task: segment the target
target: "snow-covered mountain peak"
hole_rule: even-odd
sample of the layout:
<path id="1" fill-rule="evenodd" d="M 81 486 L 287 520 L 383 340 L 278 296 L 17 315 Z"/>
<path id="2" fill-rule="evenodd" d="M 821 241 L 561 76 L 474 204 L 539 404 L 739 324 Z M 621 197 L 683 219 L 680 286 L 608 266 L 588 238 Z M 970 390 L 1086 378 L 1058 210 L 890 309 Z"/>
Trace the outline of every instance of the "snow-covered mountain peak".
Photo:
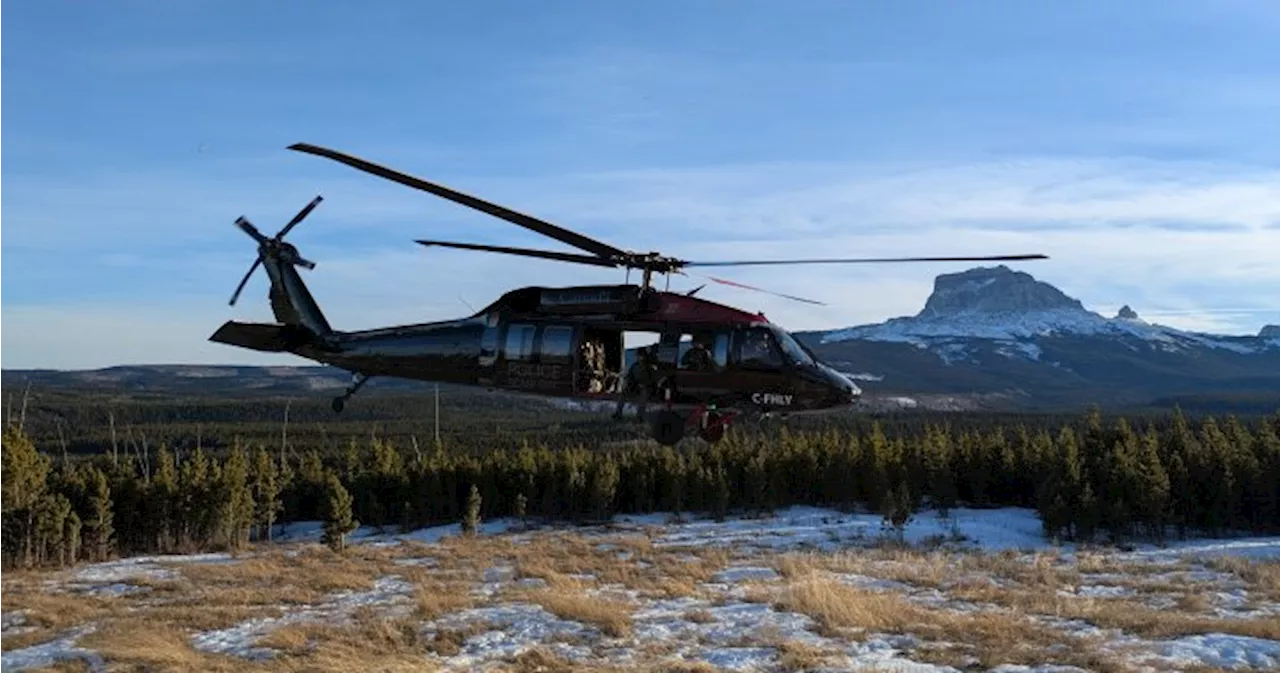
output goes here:
<path id="1" fill-rule="evenodd" d="M 975 339 L 999 341 L 1028 358 L 1036 359 L 1039 347 L 1032 343 L 1043 337 L 1105 337 L 1142 340 L 1163 351 L 1209 347 L 1245 354 L 1280 346 L 1280 339 L 1261 337 L 1230 337 L 1185 331 L 1144 321 L 1126 304 L 1113 319 L 1086 309 L 1080 301 L 1068 296 L 1049 283 L 1037 280 L 1029 274 L 1002 266 L 980 267 L 957 273 L 939 275 L 923 310 L 915 316 L 894 318 L 882 323 L 829 331 L 821 337 L 826 343 L 853 340 L 903 342 L 945 350 L 964 350 L 956 340 Z"/>
<path id="2" fill-rule="evenodd" d="M 1037 280 L 1028 273 L 1012 270 L 1003 265 L 993 267 L 980 267 L 957 273 L 938 275 L 935 280 L 933 291 L 917 318 L 931 319 L 979 313 L 1019 313 L 1052 311 L 1057 312 L 1087 312 L 1080 302 L 1066 295 L 1052 285 Z"/>

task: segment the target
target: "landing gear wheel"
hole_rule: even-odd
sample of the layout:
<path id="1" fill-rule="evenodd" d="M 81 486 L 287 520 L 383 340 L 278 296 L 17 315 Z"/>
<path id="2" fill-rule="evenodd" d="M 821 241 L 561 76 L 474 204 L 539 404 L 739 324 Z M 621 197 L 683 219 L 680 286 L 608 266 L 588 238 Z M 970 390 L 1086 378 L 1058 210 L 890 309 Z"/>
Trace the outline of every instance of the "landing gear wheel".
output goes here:
<path id="1" fill-rule="evenodd" d="M 706 412 L 705 419 L 705 424 L 699 428 L 699 437 L 709 444 L 713 444 L 721 440 L 725 434 L 726 426 L 725 419 L 717 412 Z"/>
<path id="2" fill-rule="evenodd" d="M 331 403 L 331 408 L 335 414 L 341 413 L 344 410 L 346 398 L 340 396 L 334 398 Z"/>
<path id="3" fill-rule="evenodd" d="M 650 421 L 652 436 L 660 444 L 666 446 L 674 446 L 683 438 L 685 427 L 685 420 L 675 411 L 664 409 L 650 415 Z"/>

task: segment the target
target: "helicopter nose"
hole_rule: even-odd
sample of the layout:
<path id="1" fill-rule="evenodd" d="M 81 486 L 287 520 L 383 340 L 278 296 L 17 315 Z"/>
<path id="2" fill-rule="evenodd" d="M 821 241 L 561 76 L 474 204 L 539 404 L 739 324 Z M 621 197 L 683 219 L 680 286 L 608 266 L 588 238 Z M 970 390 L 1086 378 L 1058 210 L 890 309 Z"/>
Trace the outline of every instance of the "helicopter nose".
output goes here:
<path id="1" fill-rule="evenodd" d="M 839 391 L 837 396 L 841 405 L 852 405 L 859 399 L 862 391 L 859 387 L 846 377 L 842 376 L 840 382 Z"/>

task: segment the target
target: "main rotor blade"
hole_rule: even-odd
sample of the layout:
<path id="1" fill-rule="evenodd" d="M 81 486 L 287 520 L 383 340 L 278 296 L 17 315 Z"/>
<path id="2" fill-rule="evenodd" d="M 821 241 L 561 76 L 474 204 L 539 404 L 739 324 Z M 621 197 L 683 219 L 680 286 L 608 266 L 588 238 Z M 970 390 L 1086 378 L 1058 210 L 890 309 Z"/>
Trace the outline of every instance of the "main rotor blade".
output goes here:
<path id="1" fill-rule="evenodd" d="M 825 303 L 800 297 L 771 291 L 756 287 L 743 284 L 735 281 L 714 277 L 706 276 L 707 279 L 717 283 L 744 289 L 756 291 L 792 300 L 816 305 L 825 306 Z"/>
<path id="2" fill-rule="evenodd" d="M 602 257 L 623 257 L 627 254 L 622 250 L 542 220 L 410 175 L 337 151 L 305 143 L 295 143 L 289 149 L 328 158 L 383 178 L 417 189 L 421 190 L 499 218 L 575 247 Z"/>
<path id="3" fill-rule="evenodd" d="M 966 261 L 1011 261 L 1041 259 L 1048 259 L 1047 255 L 1035 254 L 1022 255 L 962 257 L 923 257 L 901 258 L 842 258 L 820 259 L 776 260 L 735 261 L 708 261 L 704 262 L 692 261 L 682 263 L 686 267 L 695 267 L 773 265 L 822 264 L 859 263 L 935 262 Z"/>
<path id="4" fill-rule="evenodd" d="M 438 246 L 470 250 L 492 252 L 591 265 L 612 268 L 618 267 L 618 263 L 605 258 L 569 253 L 510 247 L 426 240 L 415 240 L 420 244 L 426 246 Z"/>

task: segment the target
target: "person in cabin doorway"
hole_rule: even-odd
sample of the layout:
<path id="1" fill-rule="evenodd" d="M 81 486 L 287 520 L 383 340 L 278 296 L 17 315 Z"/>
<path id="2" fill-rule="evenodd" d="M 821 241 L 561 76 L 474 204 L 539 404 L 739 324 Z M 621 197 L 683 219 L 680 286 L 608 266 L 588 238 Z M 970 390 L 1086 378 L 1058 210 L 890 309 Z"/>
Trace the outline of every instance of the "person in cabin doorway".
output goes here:
<path id="1" fill-rule="evenodd" d="M 613 418 L 620 420 L 623 416 L 623 410 L 628 399 L 634 399 L 637 406 L 637 419 L 643 419 L 647 409 L 647 404 L 656 371 L 655 363 L 656 351 L 656 346 L 643 347 L 637 351 L 636 359 L 628 370 L 619 394 Z"/>

